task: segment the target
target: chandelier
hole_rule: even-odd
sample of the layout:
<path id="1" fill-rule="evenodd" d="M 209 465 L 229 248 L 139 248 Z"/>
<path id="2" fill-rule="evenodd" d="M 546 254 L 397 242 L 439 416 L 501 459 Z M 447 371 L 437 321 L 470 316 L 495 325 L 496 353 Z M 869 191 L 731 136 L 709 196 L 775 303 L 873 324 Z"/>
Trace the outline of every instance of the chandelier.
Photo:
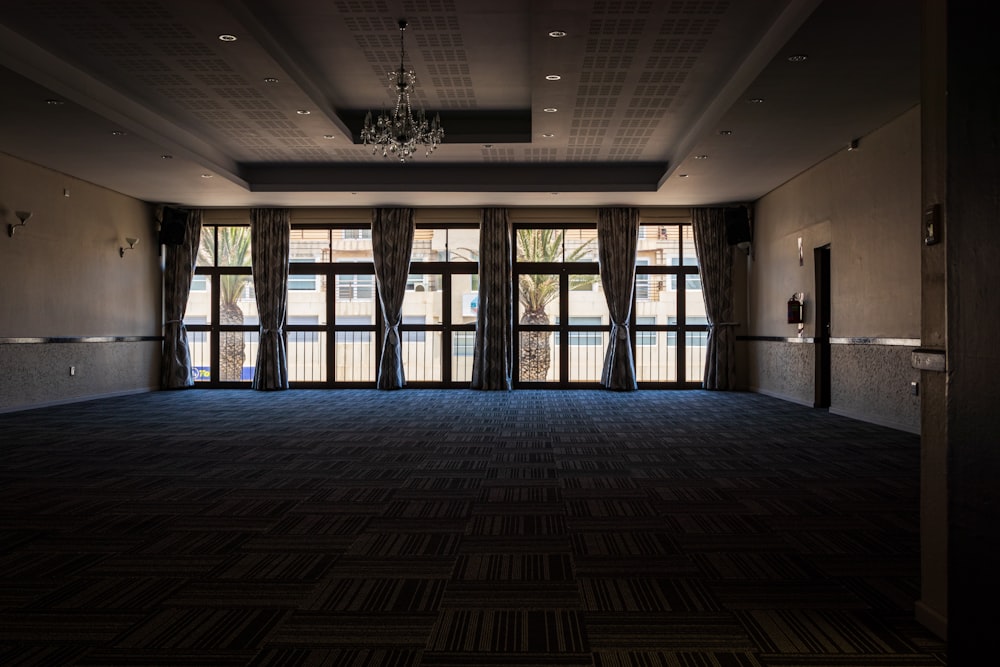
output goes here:
<path id="1" fill-rule="evenodd" d="M 425 155 L 429 156 L 439 146 L 445 134 L 437 114 L 430 122 L 422 109 L 414 114 L 410 101 L 410 92 L 416 80 L 414 71 L 404 69 L 404 34 L 407 24 L 406 19 L 400 19 L 398 23 L 400 32 L 400 65 L 398 70 L 388 74 L 389 79 L 395 84 L 397 95 L 395 109 L 390 113 L 384 110 L 373 121 L 371 111 L 367 113 L 361 135 L 363 145 L 372 145 L 373 156 L 381 149 L 383 157 L 393 156 L 404 162 L 411 158 L 420 147 L 425 147 Z"/>

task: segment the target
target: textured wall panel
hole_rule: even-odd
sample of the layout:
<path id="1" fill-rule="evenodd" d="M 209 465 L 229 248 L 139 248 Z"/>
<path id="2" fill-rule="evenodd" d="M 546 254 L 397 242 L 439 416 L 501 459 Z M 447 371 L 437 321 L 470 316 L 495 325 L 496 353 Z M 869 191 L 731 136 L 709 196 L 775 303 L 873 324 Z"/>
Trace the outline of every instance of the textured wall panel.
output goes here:
<path id="1" fill-rule="evenodd" d="M 752 379 L 750 390 L 812 406 L 814 400 L 815 350 L 812 344 L 764 341 L 751 341 L 747 343 L 749 375 Z"/>
<path id="2" fill-rule="evenodd" d="M 20 344 L 0 344 L 0 375 L 4 380 L 0 385 L 0 412 L 89 399 L 103 396 L 154 390 L 158 388 L 161 344 L 158 340 L 132 342 L 98 343 Z M 69 376 L 69 366 L 76 366 L 76 376 Z"/>
<path id="3" fill-rule="evenodd" d="M 921 373 L 911 367 L 910 359 L 913 348 L 905 346 L 861 345 L 833 345 L 831 352 L 831 412 L 916 433 L 920 433 L 920 398 L 911 394 L 910 382 L 919 380 Z"/>

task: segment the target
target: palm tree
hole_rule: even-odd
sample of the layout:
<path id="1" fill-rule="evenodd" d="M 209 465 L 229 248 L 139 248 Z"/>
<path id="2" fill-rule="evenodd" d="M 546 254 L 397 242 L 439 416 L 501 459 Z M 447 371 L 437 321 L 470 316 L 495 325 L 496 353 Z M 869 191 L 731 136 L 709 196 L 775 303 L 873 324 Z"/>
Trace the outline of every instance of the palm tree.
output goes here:
<path id="1" fill-rule="evenodd" d="M 246 266 L 250 263 L 250 231 L 248 227 L 233 227 L 219 226 L 215 235 L 208 233 L 202 235 L 199 263 L 212 266 L 223 266 L 227 267 Z M 238 303 L 253 277 L 247 274 L 221 274 L 219 278 L 219 325 L 244 325 L 244 314 Z M 245 340 L 243 331 L 220 331 L 219 338 L 220 381 L 238 381 L 242 379 L 242 371 L 245 359 Z M 218 247 L 216 253 L 216 237 Z"/>
<path id="2" fill-rule="evenodd" d="M 521 274 L 519 278 L 518 296 L 522 311 L 519 323 L 525 325 L 546 325 L 550 322 L 546 307 L 559 296 L 559 276 L 552 274 Z M 519 343 L 519 376 L 522 381 L 545 381 L 551 365 L 550 331 L 522 331 Z M 518 262 L 558 262 L 562 257 L 565 229 L 525 229 L 517 229 L 517 242 Z M 593 239 L 589 239 L 569 253 L 565 258 L 566 262 L 580 261 L 586 254 Z M 574 277 L 572 288 L 580 288 L 595 281 L 597 277 Z"/>

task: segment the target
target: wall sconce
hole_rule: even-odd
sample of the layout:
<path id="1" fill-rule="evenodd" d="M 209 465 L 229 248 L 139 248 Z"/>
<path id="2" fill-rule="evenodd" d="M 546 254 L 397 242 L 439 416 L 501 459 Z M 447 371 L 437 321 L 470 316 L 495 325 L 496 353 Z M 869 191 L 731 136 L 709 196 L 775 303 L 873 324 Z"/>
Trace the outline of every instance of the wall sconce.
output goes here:
<path id="1" fill-rule="evenodd" d="M 136 238 L 128 238 L 128 236 L 125 240 L 129 247 L 123 247 L 125 246 L 120 247 L 120 257 L 124 257 L 125 252 L 128 250 L 133 250 L 136 243 L 140 240 Z"/>
<path id="2" fill-rule="evenodd" d="M 25 226 L 28 219 L 32 217 L 32 211 L 17 211 L 15 214 L 21 222 L 18 224 L 8 224 L 8 235 L 13 238 L 16 228 Z"/>

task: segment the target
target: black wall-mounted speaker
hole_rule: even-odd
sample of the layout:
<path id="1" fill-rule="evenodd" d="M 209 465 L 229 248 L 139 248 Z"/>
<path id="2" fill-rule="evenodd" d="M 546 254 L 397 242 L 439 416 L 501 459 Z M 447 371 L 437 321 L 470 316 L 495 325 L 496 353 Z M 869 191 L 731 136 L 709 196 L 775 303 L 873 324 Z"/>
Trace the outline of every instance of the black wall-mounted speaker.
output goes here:
<path id="1" fill-rule="evenodd" d="M 726 208 L 724 212 L 727 244 L 732 245 L 738 245 L 742 243 L 750 243 L 752 239 L 750 224 L 749 211 L 747 207 L 743 206 L 732 206 Z"/>
<path id="2" fill-rule="evenodd" d="M 187 220 L 188 213 L 186 210 L 168 207 L 163 208 L 163 216 L 160 231 L 160 243 L 166 245 L 180 245 L 184 243 L 186 238 Z"/>

